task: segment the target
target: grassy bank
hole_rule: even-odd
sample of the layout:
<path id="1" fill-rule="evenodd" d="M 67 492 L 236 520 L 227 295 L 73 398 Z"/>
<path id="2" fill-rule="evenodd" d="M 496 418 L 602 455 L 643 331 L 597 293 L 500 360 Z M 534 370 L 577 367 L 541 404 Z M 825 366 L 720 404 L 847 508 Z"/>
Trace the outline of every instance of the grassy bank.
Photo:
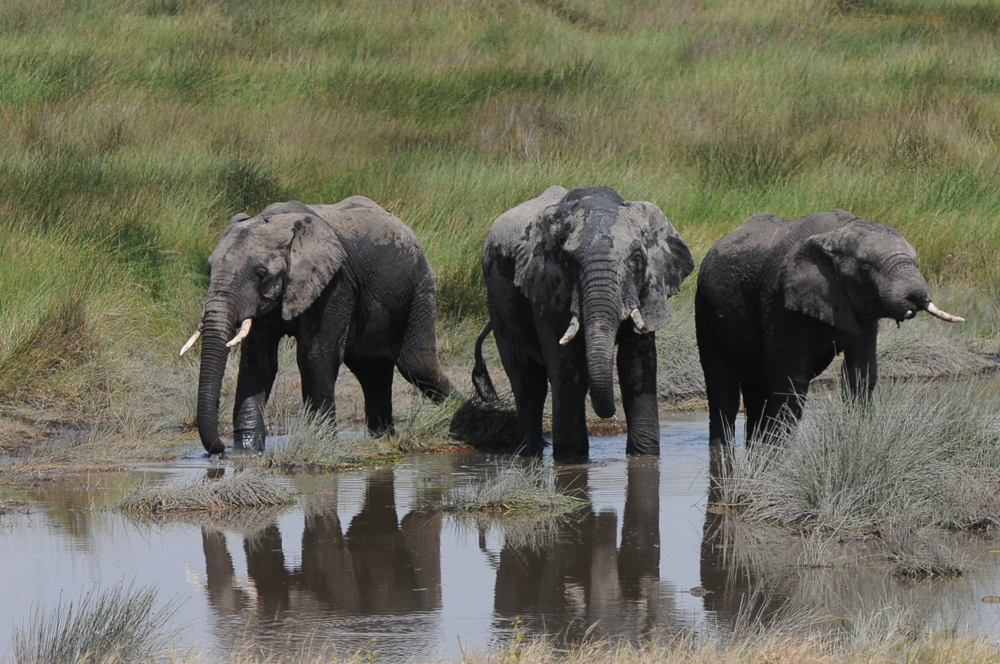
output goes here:
<path id="1" fill-rule="evenodd" d="M 199 0 L 12 0 L 0 6 L 0 141 L 0 392 L 5 402 L 66 407 L 93 421 L 119 392 L 134 392 L 137 372 L 190 386 L 190 366 L 172 358 L 197 321 L 206 281 L 206 259 L 228 216 L 282 199 L 331 202 L 356 193 L 370 196 L 415 228 L 439 277 L 440 309 L 450 318 L 483 315 L 478 249 L 496 214 L 554 184 L 611 184 L 628 198 L 652 200 L 663 207 L 698 255 L 754 211 L 768 210 L 789 217 L 836 206 L 897 226 L 917 247 L 928 276 L 991 288 L 996 284 L 1000 241 L 1000 162 L 995 141 L 1000 129 L 1000 54 L 996 41 L 1000 3 L 983 0 L 805 0 L 722 2 L 491 1 L 420 3 Z"/>

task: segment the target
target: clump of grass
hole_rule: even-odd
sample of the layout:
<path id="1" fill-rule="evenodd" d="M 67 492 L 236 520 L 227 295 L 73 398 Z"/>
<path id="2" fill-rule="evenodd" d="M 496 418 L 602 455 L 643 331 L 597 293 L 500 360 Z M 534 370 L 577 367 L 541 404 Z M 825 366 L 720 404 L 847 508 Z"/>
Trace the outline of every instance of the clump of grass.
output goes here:
<path id="1" fill-rule="evenodd" d="M 463 402 L 454 413 L 449 425 L 449 432 L 453 439 L 467 444 L 478 449 L 514 450 L 519 443 L 516 432 L 516 416 L 511 397 L 487 403 L 477 400 Z"/>
<path id="2" fill-rule="evenodd" d="M 266 467 L 272 467 L 288 472 L 301 470 L 331 472 L 367 463 L 377 459 L 390 458 L 399 452 L 394 438 L 388 436 L 379 438 L 360 433 L 352 437 L 340 436 L 335 418 L 327 414 L 309 411 L 301 406 L 297 415 L 286 418 L 285 431 L 288 439 L 276 446 L 272 453 L 261 458 L 261 463 Z"/>
<path id="3" fill-rule="evenodd" d="M 704 374 L 700 363 L 695 330 L 693 296 L 682 295 L 670 301 L 672 318 L 670 322 L 656 331 L 657 359 L 657 391 L 660 398 L 676 403 L 705 395 Z"/>
<path id="4" fill-rule="evenodd" d="M 155 514 L 202 511 L 212 511 L 245 508 L 264 508 L 292 504 L 294 500 L 293 496 L 274 476 L 257 469 L 249 469 L 225 475 L 217 479 L 210 477 L 181 486 L 141 486 L 125 497 L 120 506 L 123 511 L 140 514 Z"/>
<path id="5" fill-rule="evenodd" d="M 542 511 L 566 513 L 588 504 L 584 499 L 559 490 L 555 483 L 554 471 L 538 462 L 513 460 L 510 464 L 498 465 L 496 472 L 484 478 L 477 479 L 453 489 L 450 494 L 433 505 L 437 509 L 453 512 L 490 512 L 502 514 L 510 514 Z"/>
<path id="6" fill-rule="evenodd" d="M 60 600 L 52 610 L 46 612 L 41 605 L 36 606 L 34 613 L 13 630 L 10 652 L 15 664 L 53 664 L 98 662 L 105 663 L 162 661 L 173 649 L 175 635 L 172 630 L 165 629 L 179 607 L 172 602 L 157 610 L 157 589 L 143 586 L 135 589 L 130 585 L 119 583 L 102 592 L 95 590 L 87 593 L 74 602 Z"/>
<path id="7" fill-rule="evenodd" d="M 901 574 L 953 573 L 962 569 L 962 563 L 928 538 L 929 529 L 970 529 L 1000 525 L 1000 426 L 997 401 L 987 386 L 969 382 L 947 385 L 900 383 L 881 384 L 868 403 L 844 403 L 832 396 L 813 400 L 802 423 L 772 440 L 756 442 L 750 450 L 734 456 L 731 476 L 720 480 L 725 502 L 742 507 L 742 519 L 830 531 L 857 537 L 876 537 L 899 562 Z"/>

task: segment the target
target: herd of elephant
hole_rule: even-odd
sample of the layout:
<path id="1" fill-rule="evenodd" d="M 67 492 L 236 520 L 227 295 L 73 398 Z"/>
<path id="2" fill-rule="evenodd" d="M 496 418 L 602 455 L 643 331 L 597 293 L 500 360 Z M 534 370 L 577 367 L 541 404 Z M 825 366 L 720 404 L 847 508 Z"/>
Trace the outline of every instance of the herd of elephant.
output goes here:
<path id="1" fill-rule="evenodd" d="M 342 363 L 356 376 L 364 394 L 366 426 L 374 435 L 393 432 L 392 387 L 394 369 L 433 401 L 459 395 L 442 371 L 437 357 L 435 276 L 415 234 L 404 223 L 366 197 L 354 196 L 334 205 L 273 204 L 253 217 L 239 213 L 229 222 L 209 259 L 210 281 L 200 325 L 181 353 L 202 339 L 197 422 L 202 443 L 209 454 L 224 453 L 218 422 L 220 392 L 229 348 L 242 343 L 233 419 L 233 449 L 263 450 L 266 430 L 263 413 L 278 370 L 278 343 L 284 335 L 294 336 L 304 402 L 313 410 L 334 414 L 334 386 Z M 543 448 L 543 407 L 551 384 L 553 457 L 561 462 L 587 459 L 586 393 L 598 417 L 616 415 L 613 371 L 616 364 L 627 433 L 626 454 L 656 454 L 659 450 L 655 331 L 671 319 L 667 301 L 696 266 L 687 245 L 659 207 L 647 201 L 625 201 L 609 187 L 553 188 L 503 213 L 493 223 L 481 254 L 490 320 L 477 341 L 473 384 L 482 399 L 496 396 L 480 350 L 486 335 L 493 333 L 515 400 L 517 436 L 523 455 L 540 455 Z M 754 215 L 711 247 L 700 266 L 695 297 L 696 333 L 710 413 L 710 446 L 730 445 L 742 396 L 749 441 L 799 417 L 810 382 L 843 351 L 842 384 L 848 394 L 863 397 L 873 390 L 877 379 L 876 344 L 879 319 L 906 320 L 922 310 L 949 322 L 964 322 L 933 305 L 913 247 L 893 228 L 835 209 L 789 221 L 767 213 Z"/>

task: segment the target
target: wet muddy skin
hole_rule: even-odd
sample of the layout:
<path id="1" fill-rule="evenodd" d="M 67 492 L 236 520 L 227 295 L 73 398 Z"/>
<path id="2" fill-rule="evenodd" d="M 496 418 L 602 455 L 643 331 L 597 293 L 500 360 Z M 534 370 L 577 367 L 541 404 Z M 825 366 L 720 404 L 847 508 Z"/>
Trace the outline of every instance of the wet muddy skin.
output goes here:
<path id="1" fill-rule="evenodd" d="M 28 504 L 0 517 L 0 642 L 8 644 L 12 626 L 26 618 L 34 604 L 55 605 L 59 598 L 74 599 L 99 584 L 106 589 L 120 580 L 158 587 L 161 604 L 175 598 L 184 601 L 174 623 L 183 625 L 181 646 L 192 645 L 221 657 L 250 637 L 279 651 L 334 639 L 339 650 L 376 649 L 387 661 L 459 655 L 461 647 L 486 648 L 509 639 L 516 624 L 529 635 L 546 634 L 578 642 L 583 636 L 640 638 L 682 630 L 726 628 L 741 606 L 751 605 L 767 614 L 786 604 L 832 616 L 849 615 L 853 608 L 896 599 L 936 624 L 976 624 L 981 631 L 998 632 L 1000 605 L 981 602 L 981 597 L 1000 595 L 997 545 L 977 548 L 981 570 L 957 579 L 917 583 L 894 580 L 883 565 L 814 569 L 792 564 L 767 577 L 738 564 L 717 533 L 722 516 L 709 510 L 707 418 L 703 414 L 664 421 L 660 458 L 624 458 L 625 436 L 591 439 L 591 464 L 556 467 L 558 484 L 587 499 L 587 506 L 568 519 L 516 533 L 466 517 L 426 510 L 426 505 L 467 480 L 494 472 L 511 457 L 474 454 L 417 454 L 394 466 L 334 475 L 293 477 L 286 481 L 299 495 L 297 506 L 251 518 L 208 518 L 147 522 L 127 518 L 114 509 L 124 492 L 142 480 L 187 481 L 219 466 L 198 458 L 146 469 L 141 473 L 104 475 L 81 485 L 47 484 L 34 491 Z M 788 534 L 776 542 L 785 555 L 797 545 Z"/>

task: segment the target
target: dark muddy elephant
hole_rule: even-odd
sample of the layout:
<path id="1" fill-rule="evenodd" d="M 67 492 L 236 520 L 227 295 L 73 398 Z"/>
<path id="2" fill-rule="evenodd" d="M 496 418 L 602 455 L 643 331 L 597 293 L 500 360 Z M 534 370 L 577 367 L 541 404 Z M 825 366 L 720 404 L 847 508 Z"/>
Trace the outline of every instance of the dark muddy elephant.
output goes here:
<path id="1" fill-rule="evenodd" d="M 271 205 L 254 218 L 240 213 L 230 221 L 209 259 L 210 281 L 201 323 L 181 354 L 202 335 L 197 421 L 202 444 L 211 455 L 225 451 L 218 430 L 219 396 L 229 348 L 242 343 L 233 421 L 235 449 L 263 450 L 266 432 L 263 414 L 277 371 L 279 340 L 286 335 L 295 336 L 303 399 L 310 408 L 334 415 L 334 387 L 342 362 L 356 375 L 364 394 L 366 427 L 375 434 L 393 432 L 391 393 L 394 367 L 426 396 L 438 401 L 454 390 L 439 366 L 435 334 L 436 306 L 435 277 L 415 235 L 404 223 L 368 199 L 357 195 L 334 205 L 306 205 L 295 201 Z"/>
<path id="2" fill-rule="evenodd" d="M 696 332 L 710 410 L 710 442 L 714 448 L 731 441 L 742 391 L 748 441 L 772 430 L 778 423 L 801 418 L 802 406 L 811 380 L 824 370 L 838 353 L 844 353 L 841 381 L 845 392 L 852 396 L 870 394 L 877 381 L 876 343 L 879 319 L 907 320 L 922 310 L 952 323 L 964 320 L 939 310 L 931 301 L 927 285 L 918 268 L 916 250 L 893 228 L 835 209 L 788 221 L 767 213 L 754 215 L 711 247 L 700 267 L 696 297 Z"/>
<path id="3" fill-rule="evenodd" d="M 613 380 L 616 342 L 619 382 L 628 431 L 627 454 L 654 454 L 659 452 L 659 420 L 657 411 L 655 330 L 670 320 L 668 301 L 694 266 L 689 250 L 663 212 L 651 202 L 624 200 L 609 187 L 566 189 L 557 186 L 499 216 L 493 224 L 484 247 L 482 262 L 487 289 L 490 322 L 478 342 L 474 380 L 480 393 L 492 391 L 479 348 L 491 324 L 503 365 L 511 383 L 515 401 L 518 439 L 526 456 L 542 453 L 542 414 L 549 382 L 552 386 L 553 457 L 562 461 L 586 460 L 589 448 L 584 404 L 589 387 L 593 408 L 599 417 L 610 418 L 616 413 Z"/>

